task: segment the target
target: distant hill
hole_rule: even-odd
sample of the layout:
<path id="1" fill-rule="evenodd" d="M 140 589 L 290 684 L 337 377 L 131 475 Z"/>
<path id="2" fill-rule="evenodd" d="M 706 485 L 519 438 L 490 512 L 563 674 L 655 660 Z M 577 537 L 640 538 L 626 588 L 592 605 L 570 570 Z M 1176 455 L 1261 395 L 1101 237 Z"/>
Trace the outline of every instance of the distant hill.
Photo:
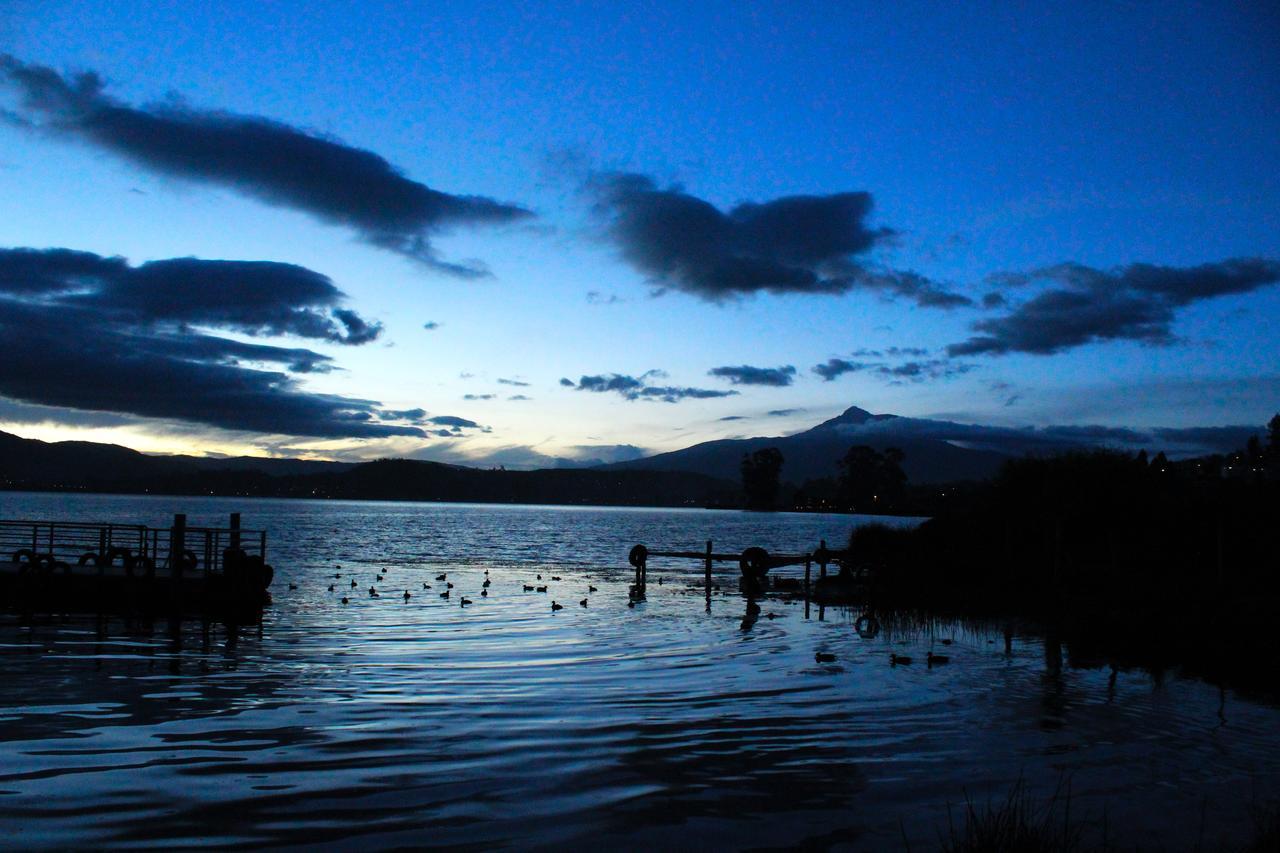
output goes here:
<path id="1" fill-rule="evenodd" d="M 0 488 L 276 497 L 655 506 L 696 506 L 734 504 L 738 499 L 738 484 L 691 472 L 554 469 L 531 471 L 486 470 L 433 462 L 399 459 L 358 464 L 288 459 L 152 456 L 119 446 L 86 442 L 45 442 L 0 432 Z"/>
<path id="2" fill-rule="evenodd" d="M 693 472 L 737 481 L 742 454 L 769 447 L 779 447 L 785 459 L 782 476 L 785 481 L 799 484 L 806 480 L 838 475 L 837 463 L 852 445 L 865 444 L 880 450 L 889 447 L 899 447 L 905 454 L 904 468 L 910 481 L 916 484 L 985 479 L 995 474 L 1001 464 L 1012 456 L 1021 456 L 1027 448 L 1011 439 L 1005 448 L 962 446 L 954 441 L 929 436 L 921 427 L 923 421 L 886 414 L 873 414 L 857 407 L 851 407 L 840 415 L 803 432 L 787 436 L 715 440 L 641 459 L 604 466 L 604 470 L 661 470 Z"/>

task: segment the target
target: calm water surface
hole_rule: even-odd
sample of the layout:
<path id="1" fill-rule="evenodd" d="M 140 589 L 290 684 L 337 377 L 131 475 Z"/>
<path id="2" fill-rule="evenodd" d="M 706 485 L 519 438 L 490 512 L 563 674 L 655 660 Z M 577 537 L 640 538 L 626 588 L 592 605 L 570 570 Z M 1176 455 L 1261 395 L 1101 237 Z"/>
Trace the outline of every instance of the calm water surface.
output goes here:
<path id="1" fill-rule="evenodd" d="M 30 619 L 0 614 L 0 829 L 8 847 L 303 845 L 340 848 L 405 845 L 770 848 L 805 845 L 875 849 L 931 848 L 946 829 L 948 806 L 1003 793 L 1020 777 L 1040 794 L 1070 784 L 1073 813 L 1107 824 L 1113 840 L 1176 849 L 1247 836 L 1249 803 L 1278 793 L 1280 712 L 1188 678 L 1072 667 L 1037 637 L 1017 633 L 1007 654 L 1002 630 L 951 623 L 912 624 L 860 638 L 848 609 L 805 612 L 803 603 L 766 600 L 763 618 L 744 631 L 735 567 L 723 565 L 708 614 L 696 564 L 652 562 L 649 601 L 628 610 L 629 546 L 699 548 L 711 537 L 719 550 L 804 551 L 823 538 L 842 545 L 855 519 L 846 516 L 749 514 L 732 512 L 205 499 L 0 493 L 0 516 L 168 523 L 174 511 L 187 511 L 192 524 L 223 525 L 228 511 L 241 510 L 247 527 L 269 528 L 274 600 L 259 627 L 134 622 L 85 616 Z M 920 663 L 945 637 L 952 663 L 931 669 Z M 552 589 L 545 595 L 521 591 L 539 572 Z M 438 597 L 442 570 L 456 586 L 449 602 Z M 890 667 L 890 651 L 916 656 L 911 667 Z M 388 573 L 378 600 L 366 594 L 379 571 Z M 835 653 L 836 663 L 815 664 L 815 651 Z M 487 600 L 479 595 L 486 568 L 493 583 Z"/>

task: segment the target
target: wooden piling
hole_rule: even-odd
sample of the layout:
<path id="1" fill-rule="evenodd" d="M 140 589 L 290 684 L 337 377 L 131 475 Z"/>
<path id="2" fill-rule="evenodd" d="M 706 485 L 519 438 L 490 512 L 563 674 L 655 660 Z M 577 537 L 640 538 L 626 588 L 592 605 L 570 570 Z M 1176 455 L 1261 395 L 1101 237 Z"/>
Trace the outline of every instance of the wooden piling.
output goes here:
<path id="1" fill-rule="evenodd" d="M 241 515 L 238 511 L 230 514 L 229 533 L 229 548 L 234 551 L 240 549 L 240 543 Z"/>
<path id="2" fill-rule="evenodd" d="M 711 603 L 712 567 L 713 560 L 712 556 L 713 552 L 713 545 L 712 540 L 707 540 L 706 545 L 706 556 L 704 566 L 704 576 L 705 590 L 706 610 L 710 613 Z"/>
<path id="3" fill-rule="evenodd" d="M 173 577 L 180 580 L 183 575 L 185 546 L 186 524 L 187 518 L 185 514 L 175 514 L 170 540 L 170 569 Z"/>

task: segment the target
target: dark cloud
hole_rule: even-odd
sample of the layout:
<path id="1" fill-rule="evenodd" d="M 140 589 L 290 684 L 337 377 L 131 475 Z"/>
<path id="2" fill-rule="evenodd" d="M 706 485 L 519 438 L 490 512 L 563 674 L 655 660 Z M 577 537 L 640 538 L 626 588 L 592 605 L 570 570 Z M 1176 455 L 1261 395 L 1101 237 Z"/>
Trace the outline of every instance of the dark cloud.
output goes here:
<path id="1" fill-rule="evenodd" d="M 510 401 L 529 401 L 533 398 L 522 394 L 517 394 L 508 397 L 507 400 Z"/>
<path id="2" fill-rule="evenodd" d="M 579 390 L 599 393 L 614 392 L 631 401 L 640 400 L 658 400 L 673 403 L 686 399 L 700 399 L 719 398 L 738 395 L 737 391 L 724 391 L 692 387 L 660 386 L 648 384 L 648 380 L 664 376 L 664 372 L 654 370 L 642 374 L 639 378 L 617 374 L 583 375 L 577 383 L 567 379 L 560 380 L 561 385 Z"/>
<path id="3" fill-rule="evenodd" d="M 530 217 L 526 209 L 479 196 L 451 195 L 414 182 L 377 154 L 266 118 L 219 111 L 196 110 L 179 103 L 133 107 L 105 94 L 103 82 L 95 73 L 83 73 L 67 78 L 48 67 L 26 64 L 9 55 L 0 55 L 0 79 L 16 89 L 21 99 L 20 112 L 9 114 L 12 120 L 25 126 L 70 137 L 115 153 L 154 171 L 226 187 L 267 203 L 303 211 L 324 222 L 351 228 L 362 240 L 451 273 L 468 276 L 483 274 L 482 268 L 439 260 L 429 238 L 452 226 L 507 223 Z"/>
<path id="4" fill-rule="evenodd" d="M 976 369 L 974 365 L 947 359 L 910 360 L 894 364 L 882 362 L 854 361 L 831 357 L 827 362 L 812 367 L 811 371 L 826 381 L 832 381 L 846 373 L 867 372 L 893 384 L 945 379 L 964 374 Z M 895 347 L 886 352 L 895 352 Z M 896 350 L 903 353 L 909 350 Z"/>
<path id="5" fill-rule="evenodd" d="M 575 387 L 575 383 L 571 380 L 566 377 L 559 380 L 559 385 L 565 387 Z"/>
<path id="6" fill-rule="evenodd" d="M 614 294 L 603 294 L 598 291 L 593 290 L 587 292 L 586 297 L 587 304 L 598 305 L 609 305 L 616 304 L 626 301 Z"/>
<path id="7" fill-rule="evenodd" d="M 802 408 L 789 408 L 785 409 L 778 409 L 767 411 L 768 416 L 775 417 L 785 417 L 805 412 L 806 410 Z"/>
<path id="8" fill-rule="evenodd" d="M 995 281 L 1011 288 L 1045 283 L 1049 287 L 1009 310 L 1005 315 L 976 321 L 972 326 L 977 335 L 947 347 L 949 355 L 1004 354 L 1013 352 L 1052 354 L 1094 342 L 1128 340 L 1161 346 L 1174 342 L 1172 326 L 1178 310 L 1199 301 L 1225 295 L 1246 293 L 1280 282 L 1280 261 L 1245 257 L 1183 269 L 1139 263 L 1107 272 L 1077 264 L 1065 264 L 1023 274 L 1001 274 Z"/>
<path id="9" fill-rule="evenodd" d="M 659 289 L 674 288 L 715 303 L 755 292 L 840 294 L 859 289 L 908 298 L 925 307 L 956 307 L 972 302 L 913 272 L 871 270 L 853 260 L 893 235 L 889 229 L 867 227 L 873 199 L 865 192 L 783 197 L 762 203 L 742 203 L 725 212 L 677 187 L 661 190 L 651 178 L 637 174 L 615 173 L 597 176 L 587 185 L 596 200 L 595 211 L 627 262 L 650 278 Z"/>
<path id="10" fill-rule="evenodd" d="M 496 383 L 516 387 L 529 387 L 530 383 L 514 379 L 498 378 Z"/>
<path id="11" fill-rule="evenodd" d="M 364 320 L 351 310 L 336 306 L 346 297 L 326 276 L 296 265 L 263 261 L 234 261 L 181 258 L 153 261 L 132 268 L 125 259 L 59 248 L 49 249 L 0 249 L 0 295 L 48 306 L 77 307 L 98 312 L 108 321 L 136 328 L 214 327 L 252 335 L 288 335 L 356 346 L 378 338 L 382 325 Z"/>
<path id="12" fill-rule="evenodd" d="M 420 408 L 402 410 L 384 410 L 380 413 L 380 417 L 385 420 L 402 420 L 420 423 L 426 418 L 427 412 Z"/>
<path id="13" fill-rule="evenodd" d="M 732 415 L 719 418 L 718 420 L 723 422 L 727 422 L 743 420 L 749 419 L 745 416 L 736 415 Z"/>
<path id="14" fill-rule="evenodd" d="M 428 321 L 423 324 L 422 328 L 429 331 L 437 329 L 441 327 L 441 323 L 434 321 Z"/>
<path id="15" fill-rule="evenodd" d="M 796 373 L 796 367 L 788 365 L 775 368 L 755 367 L 746 365 L 717 367 L 708 371 L 708 375 L 729 380 L 732 385 L 757 385 L 782 387 L 791 385 L 794 381 Z"/>
<path id="16" fill-rule="evenodd" d="M 464 400 L 473 401 L 485 401 L 494 399 L 497 395 L 493 394 L 466 394 L 462 396 Z"/>
<path id="17" fill-rule="evenodd" d="M 212 334 L 209 329 L 251 334 L 286 334 L 343 344 L 358 344 L 373 339 L 381 328 L 336 305 L 344 296 L 325 276 L 289 264 L 175 259 L 131 267 L 126 260 L 63 249 L 0 249 L 0 396 L 33 405 L 201 424 L 230 430 L 298 436 L 364 438 L 424 435 L 417 426 L 383 422 L 398 419 L 374 401 L 305 392 L 288 373 L 256 366 L 282 366 L 294 375 L 333 370 L 332 358 L 308 349 L 249 343 Z"/>
<path id="18" fill-rule="evenodd" d="M 482 429 L 479 424 L 471 420 L 455 416 L 436 416 L 427 419 L 427 422 L 436 425 L 458 428 L 475 429 Z"/>

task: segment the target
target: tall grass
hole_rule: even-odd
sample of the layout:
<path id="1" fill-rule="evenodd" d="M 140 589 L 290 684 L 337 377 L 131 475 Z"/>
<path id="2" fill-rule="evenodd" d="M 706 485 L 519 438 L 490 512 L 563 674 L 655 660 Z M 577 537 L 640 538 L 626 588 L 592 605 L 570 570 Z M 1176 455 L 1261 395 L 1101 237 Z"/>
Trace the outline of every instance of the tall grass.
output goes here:
<path id="1" fill-rule="evenodd" d="M 1048 799 L 1041 801 L 1031 795 L 1023 779 L 1019 779 L 1001 802 L 988 800 L 983 806 L 976 805 L 966 794 L 962 825 L 958 826 L 949 810 L 949 836 L 942 839 L 941 849 L 950 853 L 1067 853 L 1083 849 L 1084 826 L 1072 818 L 1069 785 L 1064 794 L 1061 786 Z M 1106 849 L 1105 840 L 1102 847 L 1093 849 Z"/>

